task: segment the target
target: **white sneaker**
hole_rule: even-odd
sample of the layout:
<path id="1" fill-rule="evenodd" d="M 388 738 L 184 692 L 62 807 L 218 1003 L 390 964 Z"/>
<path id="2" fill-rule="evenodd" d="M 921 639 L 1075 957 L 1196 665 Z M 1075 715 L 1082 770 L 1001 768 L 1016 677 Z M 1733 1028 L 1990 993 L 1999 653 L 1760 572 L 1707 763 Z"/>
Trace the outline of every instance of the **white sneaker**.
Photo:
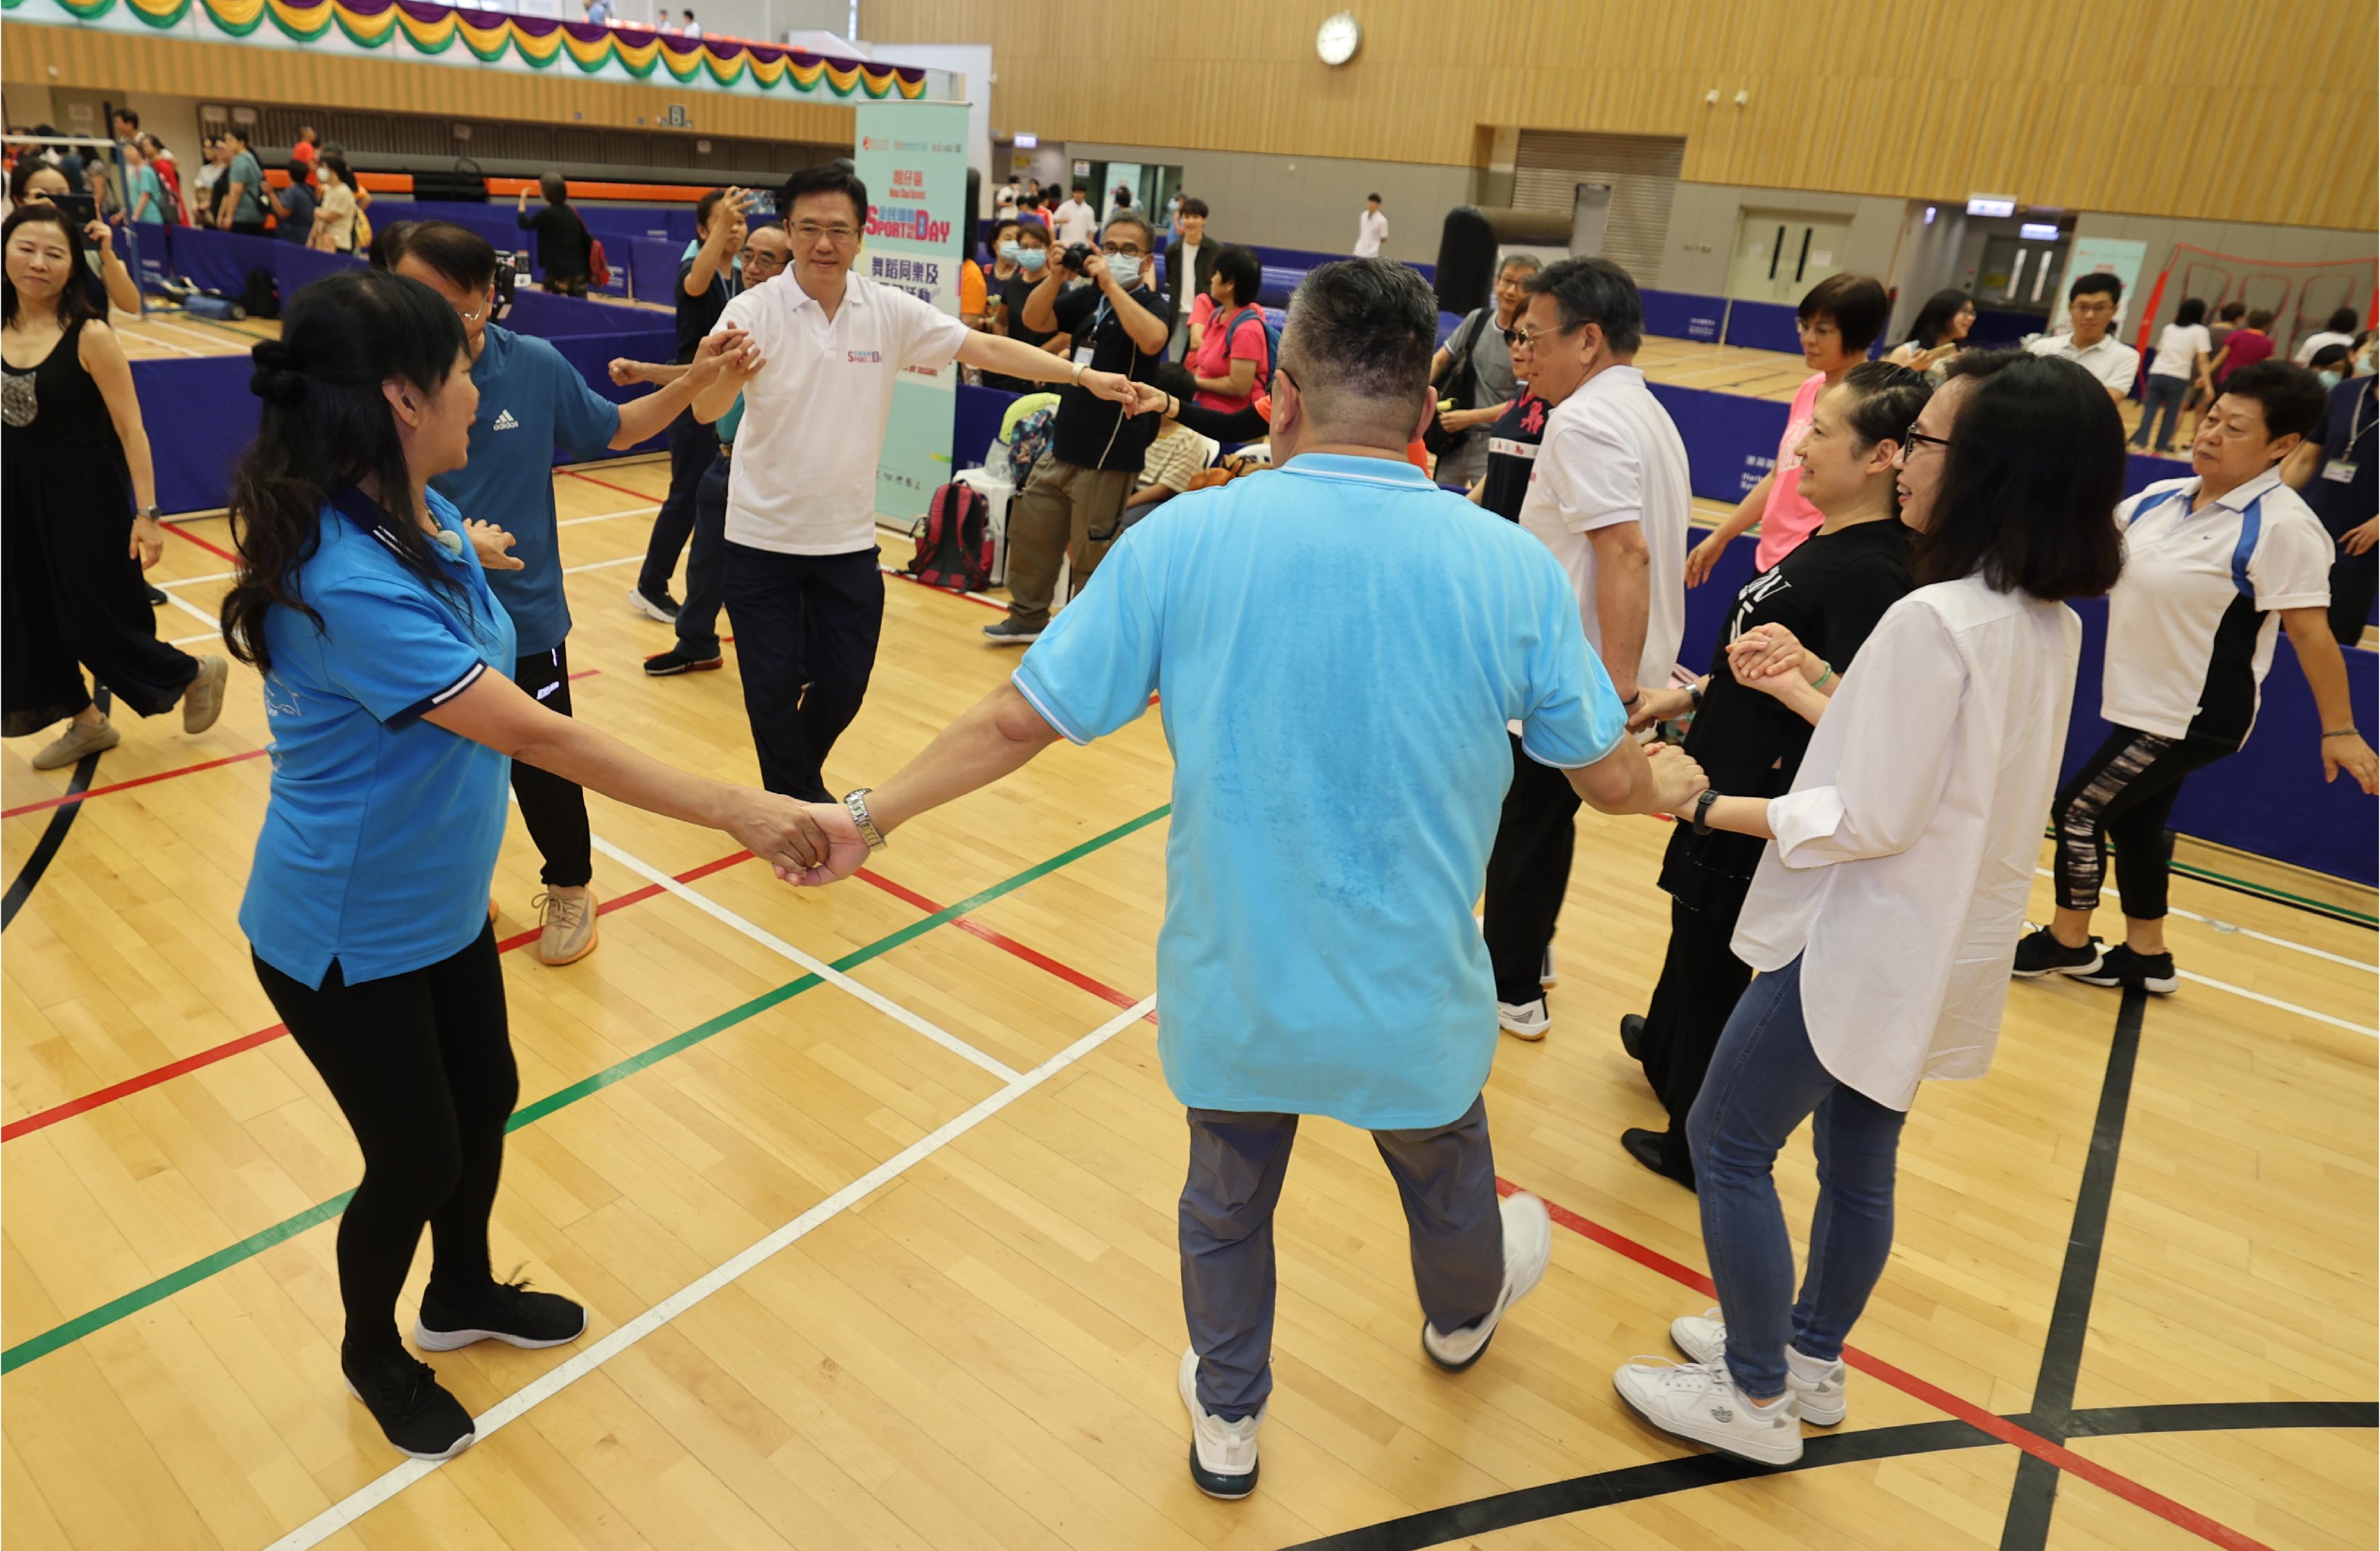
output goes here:
<path id="1" fill-rule="evenodd" d="M 1482 1355 L 1506 1312 L 1540 1283 L 1549 1262 L 1551 1246 L 1550 1219 L 1542 1200 L 1524 1193 L 1517 1193 L 1499 1204 L 1503 1231 L 1504 1282 L 1496 1305 L 1479 1321 L 1446 1335 L 1438 1334 L 1425 1319 L 1421 1341 L 1428 1357 L 1445 1370 L 1459 1372 L 1470 1367 Z"/>
<path id="2" fill-rule="evenodd" d="M 1539 981 L 1541 988 L 1549 989 L 1558 987 L 1561 981 L 1556 966 L 1551 947 L 1549 942 L 1542 955 Z"/>
<path id="3" fill-rule="evenodd" d="M 1773 1467 L 1793 1464 L 1803 1456 L 1803 1442 L 1795 1402 L 1791 1390 L 1767 1407 L 1756 1407 L 1739 1391 L 1723 1363 L 1678 1364 L 1656 1357 L 1640 1357 L 1614 1371 L 1614 1385 L 1621 1398 L 1656 1427 L 1757 1464 Z"/>
<path id="4" fill-rule="evenodd" d="M 1206 1411 L 1196 1396 L 1198 1356 L 1194 1348 L 1184 1351 L 1178 1374 L 1178 1390 L 1194 1425 L 1189 1468 L 1195 1484 L 1206 1495 L 1225 1500 L 1240 1499 L 1253 1493 L 1258 1472 L 1257 1434 L 1264 1416 L 1264 1411 L 1237 1422 L 1227 1422 Z"/>
<path id="5" fill-rule="evenodd" d="M 1501 1030 L 1525 1041 L 1536 1042 L 1545 1038 L 1550 1024 L 1546 1000 L 1540 997 L 1524 1004 L 1498 1003 L 1498 1021 Z"/>
<path id="6" fill-rule="evenodd" d="M 1847 1412 L 1847 1365 L 1840 1361 L 1826 1364 L 1788 1346 L 1787 1351 L 1787 1387 L 1794 1396 L 1801 1419 L 1815 1425 L 1833 1426 L 1842 1423 Z M 1722 1363 L 1725 1346 L 1725 1327 L 1718 1308 L 1714 1307 L 1698 1316 L 1681 1316 L 1670 1327 L 1672 1342 L 1695 1363 L 1709 1365 Z"/>

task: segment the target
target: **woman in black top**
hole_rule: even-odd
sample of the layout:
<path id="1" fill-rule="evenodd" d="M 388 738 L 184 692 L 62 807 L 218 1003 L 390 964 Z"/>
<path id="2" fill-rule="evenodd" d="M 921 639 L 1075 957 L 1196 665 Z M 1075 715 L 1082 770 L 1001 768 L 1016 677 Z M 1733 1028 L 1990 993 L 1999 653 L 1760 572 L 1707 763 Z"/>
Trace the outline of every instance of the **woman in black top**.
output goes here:
<path id="1" fill-rule="evenodd" d="M 203 733 L 222 709 L 228 662 L 218 655 L 197 660 L 160 641 L 140 576 L 163 550 L 150 452 L 128 358 L 89 295 L 81 234 L 61 207 L 39 200 L 18 210 L 5 225 L 5 291 L 0 293 L 0 355 L 6 368 L 0 412 L 0 735 L 22 737 L 67 719 L 66 733 L 31 757 L 35 769 L 61 768 L 116 745 L 121 736 L 91 696 L 81 671 L 87 665 L 104 690 L 145 718 L 181 705 L 186 732 Z"/>
<path id="2" fill-rule="evenodd" d="M 1693 715 L 1683 748 L 1706 769 L 1714 790 L 1772 797 L 1789 791 L 1824 700 L 1883 613 L 1914 587 L 1907 568 L 1909 531 L 1900 520 L 1895 460 L 1909 427 L 1932 393 L 1925 376 L 1902 367 L 1874 361 L 1855 368 L 1818 399 L 1810 433 L 1801 448 L 1802 492 L 1826 517 L 1815 535 L 1740 590 L 1707 674 L 1691 688 L 1645 691 L 1631 727 Z M 1767 841 L 1680 822 L 1672 832 L 1658 882 L 1672 898 L 1672 935 L 1647 1014 L 1622 1018 L 1622 1040 L 1670 1115 L 1669 1131 L 1627 1130 L 1622 1146 L 1647 1168 L 1694 1188 L 1685 1123 L 1721 1033 L 1753 974 L 1730 951 L 1736 922 Z M 1736 675 L 1779 648 L 1796 645 L 1814 697 L 1754 686 Z"/>
<path id="3" fill-rule="evenodd" d="M 1014 259 L 1002 249 L 999 259 L 1008 273 L 995 276 L 989 289 L 999 299 L 991 331 L 1038 347 L 1055 337 L 1055 331 L 1035 330 L 1023 321 L 1026 300 L 1047 275 L 1050 239 L 1047 228 L 1034 222 L 1017 222 L 1013 231 L 1002 230 L 1000 239 L 1016 244 Z M 984 384 L 1014 393 L 1040 392 L 1041 385 L 998 374 L 985 374 Z"/>
<path id="4" fill-rule="evenodd" d="M 528 208 L 528 189 L 521 188 L 516 207 L 517 227 L 537 233 L 539 240 L 536 256 L 544 272 L 543 286 L 549 292 L 576 297 L 585 296 L 590 278 L 591 236 L 577 212 L 567 202 L 566 187 L 560 173 L 549 172 L 540 176 L 540 186 L 546 206 L 532 213 Z"/>

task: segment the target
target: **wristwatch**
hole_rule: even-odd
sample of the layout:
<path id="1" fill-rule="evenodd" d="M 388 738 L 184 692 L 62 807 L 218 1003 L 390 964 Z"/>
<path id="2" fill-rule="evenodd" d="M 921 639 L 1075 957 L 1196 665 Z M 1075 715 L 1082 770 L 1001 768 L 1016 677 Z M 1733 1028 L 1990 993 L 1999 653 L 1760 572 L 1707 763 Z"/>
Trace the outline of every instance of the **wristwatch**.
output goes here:
<path id="1" fill-rule="evenodd" d="M 1699 835 L 1706 835 L 1711 832 L 1711 828 L 1707 820 L 1709 810 L 1720 794 L 1715 789 L 1706 789 L 1697 797 L 1693 810 L 1692 824 L 1694 832 Z"/>
<path id="2" fill-rule="evenodd" d="M 162 510 L 154 504 L 139 508 L 136 516 L 146 517 L 152 521 L 162 521 Z"/>
<path id="3" fill-rule="evenodd" d="M 842 803 L 853 818 L 860 835 L 871 854 L 884 849 L 888 842 L 873 821 L 865 800 L 870 788 L 857 788 L 842 797 Z"/>

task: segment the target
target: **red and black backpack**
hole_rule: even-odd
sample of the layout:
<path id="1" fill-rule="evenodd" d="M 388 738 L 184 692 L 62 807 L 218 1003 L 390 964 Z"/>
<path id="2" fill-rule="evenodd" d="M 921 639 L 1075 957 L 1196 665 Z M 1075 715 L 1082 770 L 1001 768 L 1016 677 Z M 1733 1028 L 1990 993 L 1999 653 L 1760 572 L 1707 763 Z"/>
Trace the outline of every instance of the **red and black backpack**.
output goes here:
<path id="1" fill-rule="evenodd" d="M 989 506 L 982 493 L 966 485 L 952 482 L 940 487 L 929 500 L 929 512 L 911 528 L 917 552 L 904 571 L 929 585 L 961 592 L 982 591 L 989 584 L 993 562 Z"/>

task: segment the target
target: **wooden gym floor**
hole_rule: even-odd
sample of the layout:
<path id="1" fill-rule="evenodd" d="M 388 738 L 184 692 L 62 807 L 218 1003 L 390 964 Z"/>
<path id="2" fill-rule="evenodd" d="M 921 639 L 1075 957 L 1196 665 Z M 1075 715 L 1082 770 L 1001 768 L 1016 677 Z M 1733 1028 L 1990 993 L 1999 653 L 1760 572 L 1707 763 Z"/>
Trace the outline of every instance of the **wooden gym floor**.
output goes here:
<path id="1" fill-rule="evenodd" d="M 1186 1479 L 1174 1217 L 1185 1146 L 1149 1027 L 1170 766 L 1155 715 L 1090 749 L 1056 748 L 1017 778 L 917 822 L 860 878 L 821 892 L 785 890 L 724 839 L 592 798 L 604 941 L 580 964 L 549 971 L 528 954 L 537 855 L 516 825 L 495 879 L 523 1096 L 492 1231 L 497 1262 L 590 1306 L 588 1337 L 554 1351 L 474 1347 L 437 1364 L 483 1427 L 476 1447 L 437 1469 L 396 1457 L 339 1385 L 333 1220 L 359 1168 L 346 1128 L 259 990 L 234 918 L 269 782 L 258 685 L 238 670 L 228 710 L 204 737 L 128 718 L 124 744 L 77 772 L 32 772 L 33 738 L 0 751 L 0 849 L 11 879 L 1 983 L 0 1532 L 11 1547 L 1154 1547 L 1395 1546 L 2368 1547 L 2374 1517 L 2374 939 L 2371 893 L 2193 846 L 2171 934 L 2191 983 L 2145 1007 L 2070 982 L 2017 985 L 1990 1078 L 1926 1087 L 1908 1127 L 1896 1253 L 1859 1335 L 1852 1418 L 1792 1472 L 1757 1477 L 1641 1426 L 1609 1389 L 1609 1370 L 1709 1300 L 1693 1199 L 1625 1157 L 1617 1133 L 1659 1113 L 1613 1032 L 1646 998 L 1664 942 L 1658 820 L 1583 818 L 1547 1042 L 1503 1045 L 1488 1096 L 1502 1177 L 1554 1204 L 1561 1227 L 1549 1276 L 1468 1375 L 1441 1375 L 1421 1356 L 1395 1193 L 1361 1134 L 1310 1122 L 1280 1212 L 1283 1293 L 1261 1490 L 1239 1506 L 1204 1499 Z M 638 665 L 671 637 L 623 602 L 667 468 L 646 460 L 559 474 L 578 714 L 662 757 L 734 780 L 756 775 L 733 669 L 651 682 Z M 843 784 L 881 778 L 1014 663 L 978 640 L 985 605 L 893 580 L 873 693 L 832 763 Z M 176 525 L 160 630 L 202 650 L 230 563 L 220 517 Z M 1806 1145 L 1779 1166 L 1797 1231 L 1814 1195 Z"/>

